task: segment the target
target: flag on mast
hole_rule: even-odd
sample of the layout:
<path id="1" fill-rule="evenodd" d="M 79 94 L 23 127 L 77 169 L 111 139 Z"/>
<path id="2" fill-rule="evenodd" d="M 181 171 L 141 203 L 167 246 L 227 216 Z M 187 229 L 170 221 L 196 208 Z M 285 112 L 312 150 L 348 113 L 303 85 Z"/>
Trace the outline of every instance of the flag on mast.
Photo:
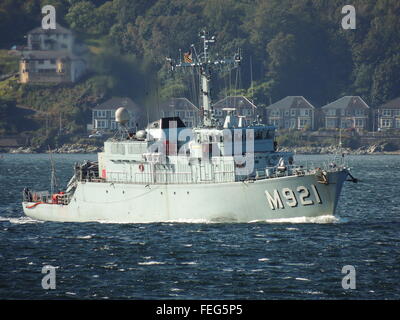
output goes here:
<path id="1" fill-rule="evenodd" d="M 184 53 L 184 62 L 187 63 L 192 63 L 193 61 L 192 56 L 192 52 L 190 48 L 189 52 Z"/>

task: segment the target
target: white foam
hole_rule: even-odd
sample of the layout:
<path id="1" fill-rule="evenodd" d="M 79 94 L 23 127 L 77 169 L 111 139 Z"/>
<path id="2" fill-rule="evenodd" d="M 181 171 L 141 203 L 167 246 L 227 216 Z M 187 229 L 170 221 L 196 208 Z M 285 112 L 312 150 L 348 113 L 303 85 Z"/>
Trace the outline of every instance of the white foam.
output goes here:
<path id="1" fill-rule="evenodd" d="M 42 223 L 45 221 L 36 220 L 26 216 L 18 217 L 19 218 L 4 217 L 0 216 L 0 222 L 3 221 L 7 221 L 13 224 L 27 224 L 38 223 Z"/>
<path id="2" fill-rule="evenodd" d="M 304 281 L 312 281 L 310 279 L 297 277 L 296 279 L 295 277 L 295 280 Z"/>
<path id="3" fill-rule="evenodd" d="M 325 216 L 309 217 L 305 217 L 283 218 L 260 220 L 252 220 L 247 223 L 275 223 L 280 224 L 285 223 L 292 224 L 296 224 L 313 223 L 320 224 L 341 223 L 346 222 L 346 219 L 342 219 L 331 215 L 323 215 Z M 229 223 L 233 223 L 237 221 L 229 220 L 223 220 L 193 219 L 174 219 L 176 220 L 140 222 L 140 224 L 163 223 L 177 223 L 200 224 L 212 224 Z M 44 221 L 35 220 L 28 217 L 12 218 L 0 217 L 0 221 L 8 221 L 12 223 L 17 223 L 21 224 L 26 223 L 43 223 Z M 127 222 L 104 220 L 97 220 L 98 223 L 105 224 L 137 224 L 139 223 L 133 222 Z M 293 228 L 287 228 L 288 231 L 293 231 L 299 229 Z M 141 228 L 146 228 L 142 226 Z"/>
<path id="4" fill-rule="evenodd" d="M 150 261 L 146 262 L 140 262 L 137 264 L 142 265 L 162 265 L 166 263 L 164 262 L 153 261 Z"/>
<path id="5" fill-rule="evenodd" d="M 170 223 L 195 223 L 193 224 L 200 223 L 215 223 L 215 221 L 211 221 L 206 219 L 189 219 L 183 218 L 181 219 L 169 220 L 165 222 Z"/>
<path id="6" fill-rule="evenodd" d="M 340 218 L 330 215 L 323 215 L 325 216 L 311 217 L 304 217 L 306 216 L 301 217 L 287 218 L 269 219 L 261 221 L 252 221 L 255 222 L 278 223 L 286 223 L 299 224 L 310 223 L 323 224 L 336 223 L 340 222 Z"/>
<path id="7" fill-rule="evenodd" d="M 77 236 L 76 239 L 91 239 L 92 237 L 92 235 L 88 235 L 84 236 Z"/>
<path id="8" fill-rule="evenodd" d="M 107 220 L 98 220 L 94 221 L 103 224 L 142 224 L 163 223 L 172 223 L 171 226 L 175 223 L 190 223 L 197 224 L 195 223 L 202 224 L 207 224 L 216 223 L 215 221 L 211 221 L 206 219 L 174 219 L 176 220 L 156 221 L 136 222 L 117 221 Z M 145 227 L 139 227 L 139 229 L 145 229 Z"/>
<path id="9" fill-rule="evenodd" d="M 309 291 L 304 291 L 304 293 L 314 295 L 319 295 L 324 293 L 319 291 L 315 291 L 307 290 Z"/>
<path id="10" fill-rule="evenodd" d="M 259 259 L 257 260 L 261 262 L 269 261 L 269 259 L 267 258 L 261 258 Z"/>

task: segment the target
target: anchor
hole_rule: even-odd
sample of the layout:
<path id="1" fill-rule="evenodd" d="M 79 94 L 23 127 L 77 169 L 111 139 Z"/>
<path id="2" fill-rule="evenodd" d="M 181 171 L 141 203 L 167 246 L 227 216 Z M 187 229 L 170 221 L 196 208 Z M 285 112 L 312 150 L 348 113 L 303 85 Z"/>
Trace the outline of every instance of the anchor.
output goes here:
<path id="1" fill-rule="evenodd" d="M 358 183 L 359 181 L 360 180 L 354 177 L 348 172 L 348 176 L 351 178 L 346 180 L 347 181 L 355 183 Z"/>

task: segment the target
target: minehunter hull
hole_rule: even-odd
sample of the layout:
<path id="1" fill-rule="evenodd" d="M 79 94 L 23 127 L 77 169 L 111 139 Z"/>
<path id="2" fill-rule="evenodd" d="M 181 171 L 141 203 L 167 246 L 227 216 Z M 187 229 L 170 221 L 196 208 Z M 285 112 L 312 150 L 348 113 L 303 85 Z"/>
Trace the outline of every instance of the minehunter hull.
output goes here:
<path id="1" fill-rule="evenodd" d="M 343 184 L 348 174 L 347 169 L 338 171 L 328 172 L 328 184 L 321 183 L 314 174 L 302 176 L 289 176 L 245 182 L 194 184 L 151 184 L 147 185 L 139 184 L 117 183 L 79 182 L 71 201 L 68 205 L 53 204 L 39 204 L 35 206 L 33 202 L 23 202 L 24 211 L 27 216 L 39 220 L 69 222 L 87 222 L 92 221 L 134 223 L 165 222 L 170 221 L 247 222 L 260 220 L 302 217 L 313 217 L 325 215 L 334 215 Z"/>

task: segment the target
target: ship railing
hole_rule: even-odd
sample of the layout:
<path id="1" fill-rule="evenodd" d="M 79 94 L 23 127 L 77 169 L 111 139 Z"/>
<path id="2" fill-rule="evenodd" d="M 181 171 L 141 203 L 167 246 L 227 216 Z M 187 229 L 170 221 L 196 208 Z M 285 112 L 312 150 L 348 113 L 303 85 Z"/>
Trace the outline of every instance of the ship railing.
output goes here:
<path id="1" fill-rule="evenodd" d="M 36 191 L 24 190 L 23 193 L 23 202 L 33 202 L 40 203 L 57 204 L 68 205 L 71 199 L 72 195 L 73 194 L 65 193 L 59 193 L 51 195 L 48 191 Z"/>
<path id="2" fill-rule="evenodd" d="M 315 173 L 315 169 L 310 169 L 303 166 L 287 165 L 282 167 L 274 166 L 270 166 L 263 169 L 257 170 L 251 175 L 243 177 L 239 177 L 239 180 L 258 180 L 275 178 L 289 176 L 303 176 L 307 174 Z"/>
<path id="3" fill-rule="evenodd" d="M 320 171 L 321 170 L 329 172 L 333 172 L 342 170 L 343 168 L 348 167 L 342 163 L 338 164 L 332 161 L 317 162 L 311 161 L 304 161 L 306 162 L 301 165 L 293 165 L 292 168 L 293 171 L 304 172 L 304 174 L 314 174 Z"/>
<path id="4" fill-rule="evenodd" d="M 47 203 L 51 201 L 51 197 L 49 192 L 47 191 L 31 191 L 27 189 L 26 188 L 23 192 L 23 201 L 26 202 L 40 202 Z"/>
<path id="5" fill-rule="evenodd" d="M 119 183 L 156 184 L 179 184 L 218 183 L 231 182 L 235 181 L 235 171 L 219 171 L 207 172 L 197 176 L 190 172 L 159 172 L 143 172 L 130 174 L 123 172 L 107 172 L 107 179 L 102 179 L 90 180 L 94 182 Z"/>

